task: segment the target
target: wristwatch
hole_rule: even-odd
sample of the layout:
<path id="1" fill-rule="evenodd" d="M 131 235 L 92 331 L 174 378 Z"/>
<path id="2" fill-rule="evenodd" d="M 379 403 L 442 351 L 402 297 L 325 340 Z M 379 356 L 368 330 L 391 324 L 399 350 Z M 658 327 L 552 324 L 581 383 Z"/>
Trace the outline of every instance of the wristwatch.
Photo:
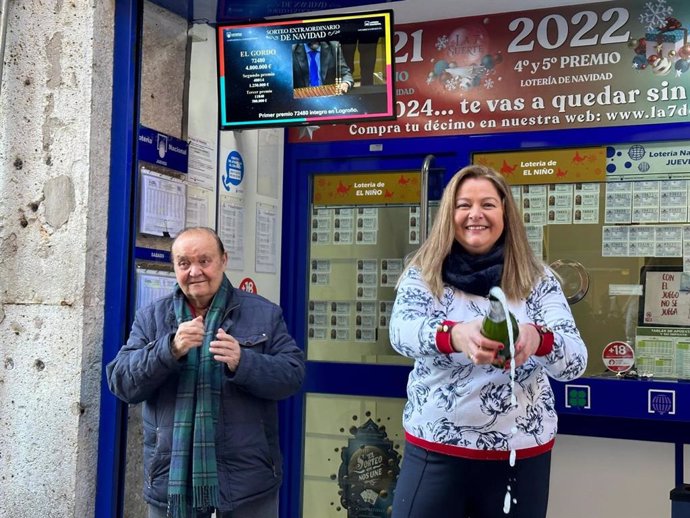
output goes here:
<path id="1" fill-rule="evenodd" d="M 541 325 L 530 323 L 536 329 L 540 336 L 540 343 L 535 353 L 535 356 L 544 356 L 548 354 L 553 350 L 554 340 L 554 334 L 552 330 L 546 325 Z"/>

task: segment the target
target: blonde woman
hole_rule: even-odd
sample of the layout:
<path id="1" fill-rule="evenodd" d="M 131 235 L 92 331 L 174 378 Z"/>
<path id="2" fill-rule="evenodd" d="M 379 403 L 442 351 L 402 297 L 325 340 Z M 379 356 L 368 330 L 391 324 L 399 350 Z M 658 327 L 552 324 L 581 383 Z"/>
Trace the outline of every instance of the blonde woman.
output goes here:
<path id="1" fill-rule="evenodd" d="M 511 191 L 502 176 L 490 168 L 472 165 L 459 170 L 446 186 L 430 236 L 409 261 L 399 281 L 389 328 L 392 346 L 401 354 L 416 360 L 407 385 L 408 398 L 403 415 L 406 445 L 393 506 L 393 518 L 545 518 L 547 510 L 551 451 L 557 427 L 554 399 L 548 379 L 573 380 L 586 369 L 587 353 L 557 278 L 533 253 Z M 484 337 L 480 332 L 482 319 L 489 311 L 488 291 L 494 286 L 501 286 L 520 327 L 513 358 L 514 384 L 510 369 L 494 367 L 496 353 L 504 345 Z"/>

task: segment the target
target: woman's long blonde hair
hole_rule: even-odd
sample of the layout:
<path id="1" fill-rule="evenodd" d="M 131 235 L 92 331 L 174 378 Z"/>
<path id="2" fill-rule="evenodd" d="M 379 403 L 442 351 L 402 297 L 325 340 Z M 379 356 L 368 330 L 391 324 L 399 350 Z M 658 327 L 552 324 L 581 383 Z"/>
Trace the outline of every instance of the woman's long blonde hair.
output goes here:
<path id="1" fill-rule="evenodd" d="M 454 216 L 457 192 L 465 180 L 469 178 L 488 179 L 495 186 L 502 201 L 504 210 L 504 266 L 501 281 L 501 287 L 508 299 L 515 300 L 527 297 L 535 284 L 544 273 L 544 264 L 537 259 L 529 245 L 525 229 L 510 189 L 504 178 L 492 168 L 479 165 L 470 165 L 463 168 L 454 175 L 444 189 L 437 214 L 427 240 L 421 246 L 409 259 L 406 268 L 417 266 L 421 271 L 421 275 L 435 296 L 440 299 L 443 293 L 442 266 L 451 249 L 455 236 Z"/>

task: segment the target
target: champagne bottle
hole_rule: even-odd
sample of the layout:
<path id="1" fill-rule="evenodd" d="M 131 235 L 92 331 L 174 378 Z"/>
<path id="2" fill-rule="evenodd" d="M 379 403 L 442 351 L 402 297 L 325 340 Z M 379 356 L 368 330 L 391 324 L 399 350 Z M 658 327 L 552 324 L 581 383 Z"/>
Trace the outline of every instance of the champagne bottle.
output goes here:
<path id="1" fill-rule="evenodd" d="M 493 364 L 498 367 L 502 368 L 511 357 L 510 344 L 510 339 L 507 326 L 506 309 L 504 309 L 505 296 L 500 288 L 495 287 L 490 290 L 489 296 L 490 306 L 490 310 L 488 315 L 484 317 L 482 324 L 481 333 L 488 338 L 502 343 L 505 347 L 501 350 L 498 350 Z M 512 312 L 508 311 L 512 329 L 513 345 L 517 340 L 519 332 L 518 322 Z"/>

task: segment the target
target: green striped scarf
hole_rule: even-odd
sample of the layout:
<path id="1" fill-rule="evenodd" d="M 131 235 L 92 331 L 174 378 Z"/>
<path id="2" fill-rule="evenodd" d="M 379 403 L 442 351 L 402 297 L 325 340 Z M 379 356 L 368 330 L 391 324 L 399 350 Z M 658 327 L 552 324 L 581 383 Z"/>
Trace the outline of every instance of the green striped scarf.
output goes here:
<path id="1" fill-rule="evenodd" d="M 205 333 L 202 346 L 189 351 L 180 375 L 175 408 L 168 493 L 168 516 L 172 518 L 187 518 L 188 508 L 199 509 L 217 508 L 219 497 L 215 444 L 215 427 L 219 411 L 222 365 L 213 359 L 209 351 L 209 346 L 222 322 L 224 312 L 231 288 L 230 281 L 225 277 L 205 316 Z M 177 284 L 174 289 L 173 304 L 178 325 L 193 319 L 190 308 L 180 288 Z"/>

